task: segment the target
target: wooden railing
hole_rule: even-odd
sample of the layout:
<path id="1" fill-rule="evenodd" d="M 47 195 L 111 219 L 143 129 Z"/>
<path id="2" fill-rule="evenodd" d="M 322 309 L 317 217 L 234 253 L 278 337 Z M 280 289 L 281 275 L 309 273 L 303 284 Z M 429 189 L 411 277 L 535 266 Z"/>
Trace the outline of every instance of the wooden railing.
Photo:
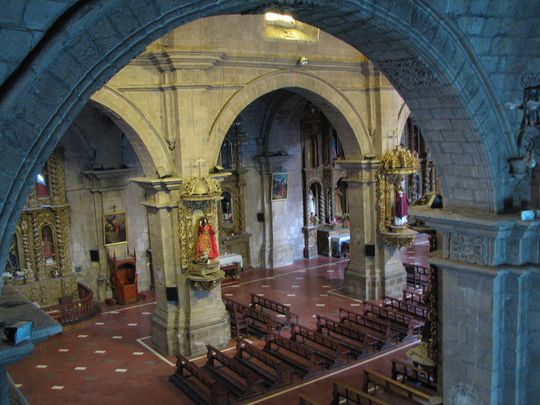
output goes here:
<path id="1" fill-rule="evenodd" d="M 42 308 L 44 312 L 48 313 L 55 318 L 62 324 L 74 323 L 91 317 L 95 313 L 94 296 L 92 290 L 80 283 L 78 283 L 78 289 L 79 299 L 70 303 L 58 304 Z M 59 316 L 55 316 L 55 314 L 59 314 Z"/>

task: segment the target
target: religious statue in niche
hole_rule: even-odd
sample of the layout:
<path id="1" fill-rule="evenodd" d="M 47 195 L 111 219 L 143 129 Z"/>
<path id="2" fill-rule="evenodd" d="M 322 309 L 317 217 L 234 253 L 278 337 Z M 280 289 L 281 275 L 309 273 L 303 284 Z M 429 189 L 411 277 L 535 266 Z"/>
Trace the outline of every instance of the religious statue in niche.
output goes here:
<path id="1" fill-rule="evenodd" d="M 215 232 L 213 229 L 206 216 L 203 216 L 200 220 L 198 230 L 198 234 L 196 248 L 196 258 L 198 262 L 206 262 L 210 261 L 214 259 L 219 256 L 217 245 L 215 238 Z"/>
<path id="2" fill-rule="evenodd" d="M 232 226 L 234 223 L 232 209 L 232 196 L 230 192 L 224 192 L 222 195 L 221 205 L 222 211 L 223 225 L 228 226 Z"/>
<path id="3" fill-rule="evenodd" d="M 309 220 L 311 225 L 316 225 L 317 223 L 316 201 L 313 191 L 313 190 L 310 189 L 308 199 L 308 212 Z"/>
<path id="4" fill-rule="evenodd" d="M 407 196 L 404 192 L 403 188 L 400 186 L 395 194 L 394 209 L 394 225 L 398 226 L 402 226 L 407 224 L 408 207 L 408 203 Z"/>
<path id="5" fill-rule="evenodd" d="M 17 238 L 18 237 L 14 236 L 10 246 L 7 262 L 6 271 L 7 272 L 13 275 L 18 271 L 19 271 L 19 264 L 17 248 Z"/>
<path id="6" fill-rule="evenodd" d="M 47 225 L 43 226 L 41 231 L 42 245 L 41 253 L 43 260 L 46 264 L 53 264 L 56 262 L 55 257 L 55 251 L 53 239 L 53 233 L 51 227 Z"/>
<path id="7" fill-rule="evenodd" d="M 37 176 L 36 181 L 36 186 L 35 186 L 37 198 L 48 198 L 49 196 L 48 181 L 48 174 L 47 165 L 45 165 L 41 171 Z"/>

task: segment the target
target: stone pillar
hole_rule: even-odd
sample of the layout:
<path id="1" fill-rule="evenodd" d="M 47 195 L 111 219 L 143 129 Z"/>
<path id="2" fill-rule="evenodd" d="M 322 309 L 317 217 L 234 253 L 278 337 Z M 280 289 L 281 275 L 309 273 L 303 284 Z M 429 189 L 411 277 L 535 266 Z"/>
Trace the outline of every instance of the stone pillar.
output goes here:
<path id="1" fill-rule="evenodd" d="M 461 403 L 502 405 L 535 403 L 540 397 L 540 369 L 537 361 L 540 357 L 540 348 L 535 337 L 540 335 L 540 273 L 539 258 L 540 220 L 525 222 L 514 217 L 475 212 L 468 213 L 414 208 L 410 212 L 442 235 L 442 250 L 438 256 L 430 258 L 430 262 L 439 269 L 441 335 L 442 347 L 442 390 L 444 403 Z"/>
<path id="2" fill-rule="evenodd" d="M 288 159 L 288 155 L 271 155 L 267 156 L 259 156 L 257 159 L 261 176 L 263 207 L 264 211 L 264 235 L 261 256 L 263 259 L 263 267 L 268 268 L 279 267 L 292 264 L 293 260 L 292 255 L 292 251 L 287 238 L 286 229 L 282 224 L 277 224 L 273 214 L 274 210 L 272 198 L 272 174 L 280 170 L 285 161 Z"/>
<path id="3" fill-rule="evenodd" d="M 348 170 L 348 176 L 345 180 L 348 185 L 347 195 L 350 218 L 350 227 L 351 239 L 350 243 L 351 259 L 345 271 L 344 279 L 345 291 L 348 295 L 361 299 L 382 299 L 384 295 L 399 296 L 406 283 L 406 273 L 399 257 L 399 250 L 392 246 L 385 245 L 377 234 L 377 175 L 380 165 L 379 160 L 349 160 L 347 161 L 338 161 L 340 165 Z M 374 255 L 368 255 L 368 250 L 374 250 Z M 371 245 L 370 249 L 366 249 L 367 245 Z"/>
<path id="4" fill-rule="evenodd" d="M 153 343 L 160 352 L 167 354 L 172 354 L 178 351 L 177 335 L 178 331 L 178 314 L 184 308 L 180 308 L 180 297 L 170 297 L 170 302 L 167 298 L 167 289 L 176 295 L 178 283 L 177 274 L 180 269 L 180 264 L 178 236 L 178 211 L 179 191 L 182 180 L 178 178 L 155 179 L 145 178 L 135 178 L 131 180 L 146 190 L 146 200 L 143 204 L 147 207 L 149 230 L 150 246 L 152 253 L 152 259 L 156 299 L 156 308 L 152 317 L 151 326 Z"/>

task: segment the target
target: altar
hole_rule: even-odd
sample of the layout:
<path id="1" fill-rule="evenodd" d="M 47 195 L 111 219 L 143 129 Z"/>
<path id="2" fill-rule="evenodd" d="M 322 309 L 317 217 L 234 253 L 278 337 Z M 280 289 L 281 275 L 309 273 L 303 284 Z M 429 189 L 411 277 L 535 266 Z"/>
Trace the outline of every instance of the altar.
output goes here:
<path id="1" fill-rule="evenodd" d="M 243 259 L 241 255 L 236 253 L 230 253 L 218 256 L 219 263 L 221 271 L 222 269 L 228 277 L 238 278 L 240 274 L 243 270 Z"/>

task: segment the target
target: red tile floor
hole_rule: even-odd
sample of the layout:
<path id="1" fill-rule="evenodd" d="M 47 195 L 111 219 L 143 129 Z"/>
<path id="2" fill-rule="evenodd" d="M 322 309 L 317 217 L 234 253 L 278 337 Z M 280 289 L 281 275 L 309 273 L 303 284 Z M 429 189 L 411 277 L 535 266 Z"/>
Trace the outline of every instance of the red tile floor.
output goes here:
<path id="1" fill-rule="evenodd" d="M 145 299 L 132 306 L 116 307 L 103 306 L 103 312 L 90 320 L 64 329 L 63 333 L 37 345 L 34 353 L 23 361 L 8 368 L 10 375 L 31 404 L 170 404 L 192 404 L 191 400 L 167 380 L 174 371 L 174 356 L 163 357 L 151 348 L 150 327 L 151 315 L 155 305 L 152 292 L 148 292 Z M 339 307 L 354 309 L 361 306 L 361 301 L 346 297 L 342 292 L 343 272 L 348 260 L 320 257 L 312 260 L 301 260 L 290 266 L 272 270 L 255 269 L 245 272 L 239 282 L 222 288 L 222 294 L 248 304 L 251 293 L 261 294 L 270 299 L 291 305 L 292 311 L 299 314 L 300 323 L 309 327 L 315 327 L 314 313 L 337 318 Z M 390 372 L 390 357 L 402 357 L 417 341 L 409 341 L 369 359 L 350 363 L 344 368 L 329 372 L 325 375 L 248 402 L 252 404 L 277 404 L 286 401 L 296 405 L 299 391 L 308 394 L 328 404 L 331 398 L 331 379 L 336 379 L 360 387 L 363 367 L 376 368 L 386 373 Z M 197 360 L 204 365 L 204 355 Z M 229 349 L 235 345 L 231 340 Z"/>

